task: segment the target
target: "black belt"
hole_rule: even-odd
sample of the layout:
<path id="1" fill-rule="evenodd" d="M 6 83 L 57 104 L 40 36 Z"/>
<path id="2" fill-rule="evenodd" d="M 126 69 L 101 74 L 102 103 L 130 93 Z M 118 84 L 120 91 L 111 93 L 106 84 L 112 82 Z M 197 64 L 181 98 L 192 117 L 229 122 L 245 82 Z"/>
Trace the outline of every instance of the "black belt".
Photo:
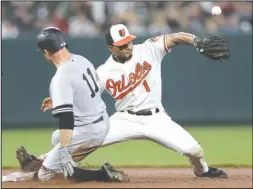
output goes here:
<path id="1" fill-rule="evenodd" d="M 102 116 L 93 122 L 91 123 L 94 124 L 95 124 L 104 120 L 103 116 Z"/>
<path id="2" fill-rule="evenodd" d="M 134 112 L 130 110 L 125 111 L 128 112 L 130 114 L 135 115 L 146 116 L 154 114 L 151 112 L 153 111 L 148 110 L 150 111 L 143 110 L 139 110 L 141 111 Z M 155 110 L 155 113 L 161 112 L 160 111 L 157 107 Z M 124 111 L 120 111 L 123 112 L 124 112 Z"/>

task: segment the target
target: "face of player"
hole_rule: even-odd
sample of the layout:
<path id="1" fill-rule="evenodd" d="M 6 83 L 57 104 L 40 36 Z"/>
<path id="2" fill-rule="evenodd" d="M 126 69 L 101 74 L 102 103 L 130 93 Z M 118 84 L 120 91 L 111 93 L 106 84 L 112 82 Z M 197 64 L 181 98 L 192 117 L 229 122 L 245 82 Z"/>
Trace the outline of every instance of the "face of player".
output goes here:
<path id="1" fill-rule="evenodd" d="M 113 46 L 109 47 L 110 51 L 117 57 L 122 60 L 125 61 L 129 60 L 132 56 L 133 46 L 132 41 L 122 46 Z"/>

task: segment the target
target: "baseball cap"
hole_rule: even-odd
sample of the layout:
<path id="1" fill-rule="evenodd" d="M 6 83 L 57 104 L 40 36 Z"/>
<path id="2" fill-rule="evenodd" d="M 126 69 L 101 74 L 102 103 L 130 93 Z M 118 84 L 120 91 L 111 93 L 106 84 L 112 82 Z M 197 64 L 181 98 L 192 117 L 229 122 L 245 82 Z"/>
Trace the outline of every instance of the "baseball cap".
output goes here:
<path id="1" fill-rule="evenodd" d="M 130 34 L 126 26 L 122 24 L 116 24 L 118 25 L 113 25 L 107 30 L 105 34 L 105 38 L 107 45 L 111 45 L 120 46 L 124 45 L 133 40 L 137 37 L 135 36 Z"/>

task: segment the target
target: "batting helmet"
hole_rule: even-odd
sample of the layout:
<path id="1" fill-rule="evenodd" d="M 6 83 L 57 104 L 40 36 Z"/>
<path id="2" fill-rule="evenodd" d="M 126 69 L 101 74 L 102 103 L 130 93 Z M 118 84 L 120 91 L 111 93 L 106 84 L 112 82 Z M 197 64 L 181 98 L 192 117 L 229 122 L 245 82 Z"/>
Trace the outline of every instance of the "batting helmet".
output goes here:
<path id="1" fill-rule="evenodd" d="M 46 50 L 52 53 L 54 53 L 58 51 L 60 49 L 67 46 L 66 40 L 64 38 L 63 34 L 58 28 L 54 27 L 50 27 L 43 29 L 37 36 L 37 42 L 38 50 Z"/>

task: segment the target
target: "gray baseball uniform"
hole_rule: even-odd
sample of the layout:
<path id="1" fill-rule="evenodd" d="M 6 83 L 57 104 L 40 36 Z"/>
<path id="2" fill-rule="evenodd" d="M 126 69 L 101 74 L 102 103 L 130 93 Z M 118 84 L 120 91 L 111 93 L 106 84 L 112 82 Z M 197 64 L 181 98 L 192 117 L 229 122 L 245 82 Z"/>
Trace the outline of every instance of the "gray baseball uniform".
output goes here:
<path id="1" fill-rule="evenodd" d="M 50 88 L 50 94 L 53 104 L 53 115 L 55 116 L 60 113 L 73 111 L 74 117 L 74 126 L 71 142 L 70 151 L 75 156 L 75 160 L 82 159 L 100 146 L 103 142 L 109 130 L 109 121 L 105 105 L 101 97 L 100 90 L 97 85 L 97 77 L 95 69 L 91 62 L 79 55 L 72 55 L 72 57 L 60 66 L 51 81 Z M 61 171 L 62 167 L 59 157 L 58 152 L 60 144 L 58 143 L 48 154 L 48 156 L 42 165 L 47 169 L 40 169 L 39 176 L 44 180 L 48 180 L 56 174 L 56 171 Z"/>

